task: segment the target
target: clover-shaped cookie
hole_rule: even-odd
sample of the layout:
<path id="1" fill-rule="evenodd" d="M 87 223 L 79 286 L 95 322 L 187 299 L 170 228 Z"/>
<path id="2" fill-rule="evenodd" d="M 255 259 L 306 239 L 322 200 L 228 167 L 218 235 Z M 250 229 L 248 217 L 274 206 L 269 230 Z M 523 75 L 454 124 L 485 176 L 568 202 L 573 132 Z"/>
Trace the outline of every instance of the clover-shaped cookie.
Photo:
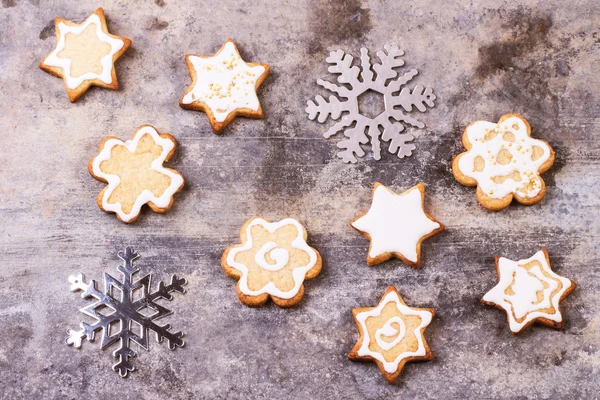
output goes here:
<path id="1" fill-rule="evenodd" d="M 98 180 L 109 184 L 99 194 L 97 198 L 97 204 L 103 211 L 116 213 L 118 219 L 127 223 L 134 222 L 138 217 L 142 206 L 147 203 L 154 212 L 161 213 L 168 211 L 172 207 L 174 194 L 182 189 L 184 184 L 184 178 L 178 171 L 164 167 L 163 163 L 168 161 L 176 151 L 176 142 L 174 137 L 168 134 L 159 134 L 153 126 L 143 125 L 136 130 L 132 140 L 124 142 L 114 137 L 108 137 L 103 140 L 100 146 L 100 154 L 90 161 L 88 168 L 91 175 Z"/>
<path id="2" fill-rule="evenodd" d="M 536 204 L 544 197 L 546 190 L 544 180 L 539 176 L 553 165 L 555 153 L 546 141 L 531 138 L 531 128 L 526 119 L 517 114 L 507 114 L 502 116 L 498 123 L 479 121 L 470 124 L 465 130 L 462 137 L 463 146 L 467 151 L 455 157 L 452 166 L 454 177 L 462 184 L 468 186 L 477 186 L 477 198 L 482 205 L 491 210 L 500 210 L 508 206 L 514 198 L 520 203 L 526 205 Z"/>
<path id="3" fill-rule="evenodd" d="M 237 295 L 241 302 L 250 306 L 263 306 L 270 297 L 276 305 L 283 307 L 289 307 L 298 303 L 304 295 L 303 281 L 317 277 L 321 269 L 322 263 L 320 254 L 306 243 L 307 233 L 301 224 L 294 219 L 290 218 L 271 223 L 261 218 L 252 218 L 245 223 L 240 232 L 241 244 L 230 247 L 224 252 L 221 262 L 222 267 L 227 275 L 238 280 L 237 289 Z"/>

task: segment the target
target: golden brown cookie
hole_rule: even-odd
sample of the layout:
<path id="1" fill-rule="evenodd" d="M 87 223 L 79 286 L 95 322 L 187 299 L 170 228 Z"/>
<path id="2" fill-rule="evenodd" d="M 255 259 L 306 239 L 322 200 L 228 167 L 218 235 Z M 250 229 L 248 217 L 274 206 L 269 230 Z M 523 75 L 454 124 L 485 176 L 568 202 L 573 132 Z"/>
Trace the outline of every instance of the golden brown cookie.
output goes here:
<path id="1" fill-rule="evenodd" d="M 547 250 L 543 248 L 530 258 L 525 260 L 513 261 L 503 257 L 496 257 L 496 266 L 499 282 L 495 287 L 485 294 L 481 301 L 485 304 L 493 306 L 506 312 L 510 329 L 513 334 L 518 334 L 529 328 L 535 322 L 559 329 L 563 327 L 563 320 L 560 308 L 560 302 L 572 292 L 576 286 L 575 282 L 554 273 L 551 269 Z"/>
<path id="2" fill-rule="evenodd" d="M 388 383 L 393 384 L 399 376 L 406 362 L 432 360 L 434 357 L 424 337 L 424 331 L 431 322 L 435 314 L 435 310 L 431 308 L 415 308 L 407 306 L 394 286 L 390 286 L 386 291 L 382 299 L 376 307 L 357 308 L 352 311 L 359 333 L 358 341 L 347 357 L 352 360 L 375 362 Z"/>
<path id="3" fill-rule="evenodd" d="M 526 205 L 536 204 L 544 197 L 546 190 L 545 182 L 539 175 L 551 168 L 556 154 L 546 141 L 531 138 L 531 129 L 527 120 L 518 114 L 504 114 L 497 124 L 479 120 L 467 126 L 462 137 L 463 146 L 467 151 L 455 157 L 452 166 L 454 177 L 462 184 L 468 186 L 477 186 L 477 198 L 482 205 L 491 210 L 500 210 L 508 206 L 514 198 L 520 203 Z"/>
<path id="4" fill-rule="evenodd" d="M 102 8 L 98 8 L 84 23 L 77 24 L 58 17 L 55 20 L 56 40 L 57 44 L 55 49 L 38 66 L 43 70 L 58 77 L 63 78 L 69 99 L 73 103 L 91 86 L 97 86 L 112 89 L 119 89 L 114 63 L 129 47 L 131 43 L 129 39 L 108 33 L 104 12 Z"/>
<path id="5" fill-rule="evenodd" d="M 241 302 L 249 306 L 263 306 L 270 297 L 276 305 L 283 307 L 290 307 L 296 304 L 302 299 L 304 292 L 303 282 L 316 277 L 321 270 L 322 262 L 320 254 L 306 243 L 307 233 L 301 224 L 295 219 L 287 218 L 277 222 L 270 222 L 262 218 L 257 217 L 249 220 L 245 223 L 240 232 L 241 244 L 230 247 L 224 252 L 221 261 L 222 268 L 228 276 L 238 280 L 237 289 L 237 295 Z"/>
<path id="6" fill-rule="evenodd" d="M 158 213 L 163 213 L 169 210 L 173 203 L 173 195 L 183 188 L 184 180 L 182 175 L 178 171 L 164 167 L 163 163 L 168 161 L 176 151 L 176 142 L 174 137 L 168 134 L 159 134 L 154 127 L 147 125 L 142 125 L 136 131 L 132 139 L 124 142 L 114 137 L 106 137 L 100 145 L 100 154 L 90 161 L 88 165 L 88 170 L 93 177 L 109 185 L 98 194 L 97 203 L 104 212 L 114 212 L 122 222 L 130 223 L 135 221 L 139 216 L 141 208 L 144 204 L 148 204 L 151 209 Z"/>
<path id="7" fill-rule="evenodd" d="M 237 116 L 258 119 L 263 118 L 263 112 L 257 96 L 256 91 L 269 73 L 269 65 L 265 64 L 246 63 L 241 57 L 233 39 L 229 39 L 214 56 L 208 57 L 188 54 L 185 58 L 192 82 L 180 99 L 179 103 L 181 108 L 206 112 L 214 132 L 219 135 Z"/>
<path id="8" fill-rule="evenodd" d="M 418 269 L 421 261 L 420 255 L 421 243 L 426 239 L 444 230 L 443 225 L 424 211 L 424 184 L 421 183 L 398 195 L 380 183 L 375 183 L 373 191 L 373 198 L 371 207 L 367 213 L 356 218 L 350 222 L 350 226 L 360 232 L 371 242 L 367 257 L 367 265 L 372 266 L 388 260 L 393 257 L 399 258 L 405 263 Z"/>

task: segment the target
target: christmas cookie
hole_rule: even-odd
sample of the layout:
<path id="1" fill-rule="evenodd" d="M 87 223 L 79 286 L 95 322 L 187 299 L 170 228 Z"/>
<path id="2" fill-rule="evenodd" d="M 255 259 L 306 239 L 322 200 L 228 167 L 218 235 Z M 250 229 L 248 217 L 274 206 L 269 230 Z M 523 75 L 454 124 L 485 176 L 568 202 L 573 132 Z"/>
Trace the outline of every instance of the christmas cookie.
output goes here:
<path id="1" fill-rule="evenodd" d="M 350 222 L 351 226 L 371 241 L 367 257 L 367 265 L 372 266 L 388 260 L 393 257 L 399 258 L 405 263 L 417 269 L 420 265 L 420 251 L 422 241 L 442 231 L 444 226 L 424 211 L 424 184 L 421 183 L 398 195 L 380 183 L 375 183 L 373 191 L 373 198 L 371 207 L 367 213 L 358 217 Z"/>
<path id="2" fill-rule="evenodd" d="M 57 46 L 38 66 L 43 70 L 58 77 L 63 78 L 69 99 L 73 103 L 92 85 L 112 89 L 118 89 L 118 85 L 114 63 L 129 47 L 131 43 L 129 39 L 108 33 L 108 31 L 103 9 L 99 8 L 82 23 L 78 24 L 56 17 L 55 22 L 56 38 Z"/>
<path id="3" fill-rule="evenodd" d="M 182 108 L 206 112 L 215 133 L 219 134 L 238 116 L 259 119 L 264 116 L 257 96 L 256 91 L 269 73 L 269 66 L 265 64 L 246 63 L 241 57 L 235 44 L 231 38 L 221 48 L 213 57 L 207 57 L 187 54 L 185 58 L 192 82 L 181 98 L 179 103 Z"/>
<path id="4" fill-rule="evenodd" d="M 237 295 L 241 302 L 250 306 L 263 306 L 270 297 L 277 306 L 289 307 L 294 305 L 300 301 L 304 293 L 303 281 L 317 277 L 322 265 L 320 254 L 306 243 L 307 233 L 301 224 L 293 218 L 287 218 L 278 222 L 269 222 L 261 218 L 252 218 L 245 223 L 240 232 L 241 244 L 230 247 L 224 252 L 221 262 L 222 267 L 227 275 L 237 280 Z"/>
<path id="5" fill-rule="evenodd" d="M 161 213 L 168 211 L 173 203 L 173 195 L 182 189 L 184 184 L 183 176 L 177 171 L 164 167 L 163 163 L 168 161 L 175 154 L 176 144 L 174 137 L 168 134 L 159 134 L 153 126 L 143 125 L 136 130 L 132 140 L 124 142 L 114 137 L 105 138 L 100 145 L 100 154 L 90 161 L 88 168 L 91 175 L 98 180 L 109 184 L 100 192 L 97 198 L 97 204 L 103 211 L 116 213 L 119 220 L 128 223 L 134 222 L 138 217 L 142 206 L 147 203 L 154 212 Z"/>
<path id="6" fill-rule="evenodd" d="M 433 355 L 424 337 L 424 332 L 435 314 L 435 310 L 431 308 L 415 308 L 407 306 L 394 286 L 390 286 L 386 291 L 382 299 L 376 307 L 357 308 L 352 311 L 359 333 L 359 340 L 347 356 L 350 360 L 374 361 L 387 381 L 392 384 L 396 381 L 406 363 L 412 361 L 433 360 Z"/>
<path id="7" fill-rule="evenodd" d="M 470 124 L 465 130 L 462 137 L 463 146 L 467 151 L 454 158 L 452 166 L 454 177 L 462 184 L 468 186 L 477 186 L 477 198 L 482 205 L 491 210 L 499 210 L 508 206 L 514 197 L 519 203 L 526 205 L 536 204 L 544 197 L 546 190 L 544 180 L 539 176 L 553 165 L 555 153 L 546 141 L 531 138 L 530 124 L 519 114 L 507 114 L 502 116 L 498 123 L 479 121 Z"/>
<path id="8" fill-rule="evenodd" d="M 536 322 L 556 328 L 561 329 L 563 320 L 560 308 L 560 302 L 574 290 L 576 286 L 575 282 L 571 280 L 558 275 L 551 270 L 547 249 L 543 249 L 530 258 L 525 260 L 513 261 L 503 257 L 496 257 L 496 267 L 499 280 L 498 284 L 485 295 L 482 300 L 483 304 L 494 306 L 506 312 L 510 329 L 513 334 L 518 334 Z"/>

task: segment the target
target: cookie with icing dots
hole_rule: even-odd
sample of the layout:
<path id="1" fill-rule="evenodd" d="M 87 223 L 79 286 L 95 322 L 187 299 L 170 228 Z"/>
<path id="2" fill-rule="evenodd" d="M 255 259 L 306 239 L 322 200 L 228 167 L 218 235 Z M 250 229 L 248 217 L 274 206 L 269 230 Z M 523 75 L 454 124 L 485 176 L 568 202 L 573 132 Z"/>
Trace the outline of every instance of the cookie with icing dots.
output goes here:
<path id="1" fill-rule="evenodd" d="M 215 133 L 219 134 L 238 116 L 257 119 L 263 118 L 263 112 L 256 92 L 270 71 L 269 65 L 265 64 L 247 63 L 242 59 L 236 46 L 232 39 L 228 39 L 218 52 L 213 56 L 209 57 L 187 54 L 185 58 L 192 82 L 182 96 L 179 103 L 182 108 L 205 112 Z"/>
<path id="2" fill-rule="evenodd" d="M 359 338 L 355 346 L 348 354 L 349 359 L 359 361 L 371 361 L 375 362 L 386 380 L 391 384 L 396 381 L 407 362 L 432 360 L 434 357 L 424 337 L 424 331 L 430 324 L 435 314 L 435 310 L 431 308 L 415 308 L 407 306 L 394 286 L 390 286 L 384 294 L 382 299 L 376 307 L 357 308 L 352 311 L 359 333 Z"/>
<path id="3" fill-rule="evenodd" d="M 320 254 L 306 243 L 307 233 L 303 226 L 295 219 L 287 218 L 277 222 L 270 222 L 262 218 L 257 217 L 249 220 L 242 227 L 240 233 L 241 243 L 227 248 L 222 257 L 221 264 L 224 271 L 228 276 L 237 280 L 237 294 L 240 301 L 249 306 L 263 306 L 270 297 L 276 305 L 283 307 L 292 307 L 302 299 L 304 292 L 303 281 L 315 278 L 321 270 L 322 262 Z"/>
<path id="4" fill-rule="evenodd" d="M 97 204 L 103 211 L 116 214 L 117 218 L 123 222 L 130 223 L 134 222 L 139 216 L 142 206 L 146 204 L 154 211 L 162 214 L 171 208 L 174 200 L 174 194 L 180 191 L 184 185 L 184 178 L 178 171 L 162 166 L 174 155 L 176 148 L 176 141 L 170 134 L 160 133 L 153 127 L 149 125 L 142 125 L 136 131 L 132 139 L 124 142 L 115 137 L 106 137 L 100 145 L 100 153 L 89 162 L 88 169 L 91 175 L 98 180 L 109 184 L 99 194 L 97 198 Z"/>
<path id="5" fill-rule="evenodd" d="M 522 332 L 535 323 L 543 324 L 558 329 L 562 329 L 563 319 L 559 303 L 576 288 L 575 282 L 559 275 L 552 271 L 547 250 L 544 248 L 531 257 L 525 260 L 513 261 L 503 257 L 496 257 L 496 267 L 499 281 L 497 285 L 484 295 L 481 301 L 485 304 L 493 306 L 506 312 L 510 330 L 516 335 Z"/>
<path id="6" fill-rule="evenodd" d="M 373 199 L 369 211 L 351 221 L 350 226 L 357 230 L 371 242 L 367 257 L 367 265 L 372 266 L 384 262 L 394 257 L 400 259 L 409 266 L 419 268 L 421 261 L 421 243 L 426 239 L 444 230 L 445 226 L 424 211 L 424 205 L 425 185 L 421 183 L 400 194 L 395 193 L 380 183 L 375 183 L 373 191 Z"/>
<path id="7" fill-rule="evenodd" d="M 131 46 L 131 40 L 123 37 L 109 34 L 103 9 L 99 8 L 82 23 L 78 24 L 58 17 L 55 20 L 56 40 L 56 48 L 38 65 L 42 70 L 63 79 L 70 102 L 74 102 L 82 96 L 90 86 L 97 86 L 112 89 L 119 89 L 114 62 Z"/>
<path id="8" fill-rule="evenodd" d="M 455 157 L 452 166 L 453 173 L 458 182 L 467 186 L 477 186 L 476 197 L 483 206 L 491 210 L 500 210 L 508 206 L 514 198 L 521 204 L 532 205 L 541 201 L 546 191 L 545 183 L 540 175 L 551 167 L 555 158 L 555 153 L 547 142 L 531 137 L 531 129 L 527 120 L 518 114 L 504 114 L 497 123 L 478 121 L 467 126 L 462 137 L 463 146 L 467 151 Z"/>

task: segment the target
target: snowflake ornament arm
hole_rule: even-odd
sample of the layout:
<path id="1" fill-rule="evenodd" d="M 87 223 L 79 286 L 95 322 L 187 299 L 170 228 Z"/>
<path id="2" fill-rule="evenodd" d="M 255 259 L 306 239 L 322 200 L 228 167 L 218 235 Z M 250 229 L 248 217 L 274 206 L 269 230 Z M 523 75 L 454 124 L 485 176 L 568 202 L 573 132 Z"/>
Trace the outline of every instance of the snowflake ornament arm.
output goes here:
<path id="1" fill-rule="evenodd" d="M 172 276 L 170 284 L 166 285 L 160 281 L 157 291 L 151 291 L 151 275 L 147 275 L 137 281 L 133 281 L 133 275 L 138 272 L 139 268 L 134 267 L 133 263 L 140 255 L 128 247 L 117 255 L 125 262 L 117 268 L 123 276 L 123 282 L 119 281 L 108 274 L 104 273 L 104 292 L 97 290 L 95 281 L 86 282 L 82 273 L 69 277 L 71 284 L 71 291 L 82 291 L 82 298 L 87 299 L 95 298 L 95 302 L 81 309 L 83 313 L 95 319 L 95 323 L 89 324 L 84 322 L 80 323 L 81 330 L 68 330 L 67 344 L 79 348 L 84 338 L 91 342 L 95 340 L 95 331 L 102 330 L 101 350 L 119 341 L 121 346 L 112 355 L 119 361 L 112 367 L 122 377 L 127 377 L 128 373 L 135 370 L 130 359 L 136 356 L 136 352 L 130 348 L 130 340 L 148 350 L 148 331 L 153 331 L 156 335 L 156 339 L 160 344 L 163 339 L 167 339 L 169 349 L 173 350 L 184 345 L 183 332 L 170 332 L 171 325 L 158 326 L 155 321 L 167 315 L 172 314 L 170 310 L 155 302 L 160 298 L 172 301 L 172 292 L 184 293 L 185 279 Z M 145 308 L 149 308 L 155 311 L 152 315 L 146 316 L 139 312 Z M 120 331 L 111 336 L 111 326 L 120 324 Z M 114 286 L 122 295 L 120 300 L 114 297 L 112 291 Z M 134 302 L 133 297 L 136 290 L 141 290 L 142 297 Z M 137 324 L 140 328 L 141 336 L 132 331 L 132 324 Z M 103 315 L 100 311 L 104 308 L 110 308 L 113 312 L 108 315 Z"/>
<path id="2" fill-rule="evenodd" d="M 428 107 L 434 107 L 435 96 L 432 89 L 417 85 L 412 90 L 405 86 L 419 73 L 415 68 L 399 76 L 397 69 L 405 64 L 401 57 L 405 53 L 395 45 L 385 45 L 383 51 L 376 52 L 381 63 L 372 64 L 366 47 L 361 49 L 360 66 L 353 65 L 353 57 L 342 50 L 333 51 L 326 60 L 330 65 L 327 71 L 337 75 L 337 84 L 320 79 L 316 83 L 334 94 L 327 99 L 317 95 L 314 100 L 308 100 L 306 111 L 310 119 L 323 123 L 330 119 L 338 121 L 324 133 L 324 137 L 328 138 L 340 132 L 344 133 L 345 139 L 338 142 L 337 147 L 343 150 L 336 154 L 346 162 L 356 163 L 358 157 L 363 157 L 365 153 L 361 146 L 370 142 L 374 159 L 379 160 L 381 156 L 381 140 L 389 142 L 388 151 L 401 158 L 411 155 L 415 147 L 411 142 L 414 138 L 413 134 L 403 133 L 406 124 L 418 128 L 424 128 L 424 123 L 406 114 L 415 108 L 421 112 L 426 112 Z M 370 118 L 360 113 L 358 97 L 369 90 L 379 93 L 383 96 L 385 110 L 376 117 Z"/>

